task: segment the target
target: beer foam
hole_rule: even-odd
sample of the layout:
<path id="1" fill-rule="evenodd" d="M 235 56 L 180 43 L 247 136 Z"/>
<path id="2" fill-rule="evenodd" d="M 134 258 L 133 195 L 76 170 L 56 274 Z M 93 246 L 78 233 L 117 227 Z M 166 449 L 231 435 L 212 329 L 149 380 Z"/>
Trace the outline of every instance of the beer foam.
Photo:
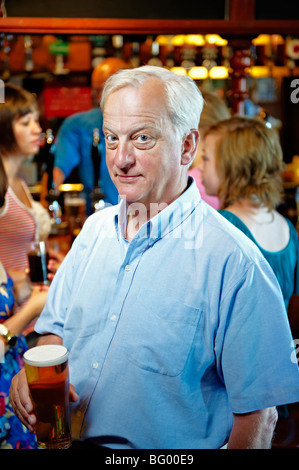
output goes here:
<path id="1" fill-rule="evenodd" d="M 79 206 L 87 204 L 84 198 L 68 198 L 70 199 L 65 199 L 64 203 L 65 205 L 74 206 Z"/>
<path id="2" fill-rule="evenodd" d="M 35 366 L 39 367 L 43 367 L 58 365 L 66 361 L 68 357 L 68 353 L 67 348 L 61 345 L 40 345 L 42 346 L 37 346 L 27 350 L 23 356 L 23 358 L 26 364 Z"/>

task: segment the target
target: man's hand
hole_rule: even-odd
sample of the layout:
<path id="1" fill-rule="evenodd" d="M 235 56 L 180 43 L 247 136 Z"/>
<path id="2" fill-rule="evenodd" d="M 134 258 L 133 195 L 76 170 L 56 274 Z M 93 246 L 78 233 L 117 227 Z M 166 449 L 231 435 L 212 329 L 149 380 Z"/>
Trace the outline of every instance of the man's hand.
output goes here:
<path id="1" fill-rule="evenodd" d="M 20 372 L 13 377 L 9 393 L 9 398 L 15 414 L 28 429 L 29 431 L 34 432 L 36 423 L 36 417 L 33 411 L 33 406 L 31 398 L 24 368 Z M 51 334 L 40 335 L 37 345 L 50 344 L 62 344 L 62 340 L 59 336 Z M 79 398 L 73 385 L 70 385 L 70 402 L 76 402 Z"/>
<path id="2" fill-rule="evenodd" d="M 33 412 L 33 406 L 30 397 L 29 393 L 29 389 L 25 373 L 25 369 L 22 369 L 17 375 L 13 377 L 9 393 L 9 399 L 12 406 L 15 414 L 28 429 L 30 432 L 34 432 L 36 423 L 36 417 Z"/>
<path id="3" fill-rule="evenodd" d="M 37 419 L 33 411 L 33 405 L 31 401 L 30 394 L 25 372 L 25 369 L 23 369 L 13 377 L 9 393 L 9 398 L 15 414 L 28 429 L 31 432 L 35 432 L 35 427 Z M 70 393 L 69 398 L 71 402 L 76 402 L 79 398 L 77 394 L 73 385 L 70 385 Z"/>

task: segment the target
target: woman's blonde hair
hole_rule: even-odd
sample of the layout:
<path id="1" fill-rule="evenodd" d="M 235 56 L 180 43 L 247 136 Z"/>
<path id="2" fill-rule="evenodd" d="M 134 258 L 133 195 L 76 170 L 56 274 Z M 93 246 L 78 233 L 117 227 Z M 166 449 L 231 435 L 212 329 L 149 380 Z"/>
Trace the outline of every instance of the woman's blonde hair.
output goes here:
<path id="1" fill-rule="evenodd" d="M 200 132 L 200 139 L 202 140 L 205 132 L 209 127 L 215 124 L 220 121 L 231 118 L 231 114 L 229 109 L 224 99 L 219 96 L 215 93 L 211 91 L 200 89 L 203 97 L 204 103 L 202 111 L 198 128 Z M 191 165 L 191 168 L 198 167 L 201 162 L 201 155 L 197 154 L 194 159 Z"/>
<path id="2" fill-rule="evenodd" d="M 215 93 L 207 90 L 201 90 L 202 95 L 204 102 L 204 104 L 200 119 L 199 125 L 199 129 L 204 130 L 220 121 L 227 119 L 231 117 L 230 111 L 226 104 L 225 100 L 219 96 Z"/>
<path id="3" fill-rule="evenodd" d="M 216 169 L 220 179 L 220 186 L 218 192 L 218 196 L 222 203 L 223 208 L 228 206 L 241 199 L 249 199 L 258 206 L 266 206 L 271 211 L 281 202 L 283 191 L 281 173 L 284 168 L 283 156 L 278 134 L 274 129 L 267 127 L 263 121 L 253 118 L 236 116 L 211 126 L 205 133 L 205 137 L 210 134 L 220 135 L 215 148 L 215 161 Z"/>

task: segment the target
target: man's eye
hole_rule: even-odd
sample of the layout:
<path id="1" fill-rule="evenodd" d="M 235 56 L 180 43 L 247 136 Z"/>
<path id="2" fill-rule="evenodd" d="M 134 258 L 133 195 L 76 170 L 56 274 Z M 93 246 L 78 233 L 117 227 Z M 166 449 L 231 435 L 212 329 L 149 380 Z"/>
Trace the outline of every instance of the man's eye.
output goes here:
<path id="1" fill-rule="evenodd" d="M 113 146 L 117 145 L 117 138 L 115 136 L 111 135 L 106 135 L 105 138 L 106 142 L 108 147 L 115 147 Z"/>
<path id="2" fill-rule="evenodd" d="M 136 140 L 143 143 L 147 142 L 149 139 L 149 137 L 145 135 L 142 135 L 138 136 Z"/>
<path id="3" fill-rule="evenodd" d="M 143 149 L 149 149 L 153 147 L 155 145 L 156 139 L 149 135 L 141 134 L 142 135 L 137 135 L 137 136 L 133 138 L 133 143 L 136 148 Z"/>
<path id="4" fill-rule="evenodd" d="M 110 135 L 106 135 L 106 140 L 109 142 L 114 142 L 116 139 L 114 136 Z"/>

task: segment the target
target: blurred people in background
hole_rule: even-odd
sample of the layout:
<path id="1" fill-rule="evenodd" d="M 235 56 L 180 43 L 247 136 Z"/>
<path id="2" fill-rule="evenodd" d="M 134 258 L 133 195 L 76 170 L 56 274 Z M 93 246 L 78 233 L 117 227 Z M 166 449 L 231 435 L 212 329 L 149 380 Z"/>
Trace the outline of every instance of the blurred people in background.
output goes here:
<path id="1" fill-rule="evenodd" d="M 281 174 L 284 167 L 282 152 L 277 131 L 267 127 L 262 120 L 246 117 L 235 117 L 212 126 L 206 132 L 204 138 L 204 153 L 202 165 L 202 178 L 207 194 L 217 196 L 221 202 L 221 208 L 220 213 L 249 237 L 258 247 L 271 266 L 279 282 L 283 294 L 286 309 L 293 294 L 299 295 L 299 245 L 297 233 L 292 223 L 281 215 L 275 209 L 281 201 L 283 190 Z"/>
<path id="2" fill-rule="evenodd" d="M 196 84 L 186 75 L 177 75 L 163 67 L 145 66 L 131 70 L 123 70 L 108 79 L 103 90 L 102 103 L 108 168 L 121 196 L 120 203 L 97 212 L 88 218 L 53 280 L 46 305 L 36 325 L 36 330 L 41 336 L 37 344 L 64 344 L 69 351 L 72 434 L 75 448 L 87 449 L 99 446 L 123 449 L 170 449 L 219 448 L 228 443 L 228 448 L 270 448 L 277 417 L 275 405 L 296 401 L 299 394 L 298 366 L 290 360 L 292 338 L 285 312 L 283 298 L 272 270 L 254 243 L 202 200 L 195 182 L 188 175 L 188 169 L 195 155 L 199 136 L 198 127 L 203 101 Z M 36 422 L 23 369 L 12 380 L 10 398 L 17 416 L 33 431 Z"/>
<path id="3" fill-rule="evenodd" d="M 38 153 L 40 146 L 40 140 L 41 128 L 39 122 L 39 113 L 37 103 L 34 96 L 25 90 L 10 84 L 5 84 L 5 102 L 0 104 L 0 154 L 8 180 L 8 187 L 5 197 L 5 203 L 0 215 L 0 258 L 4 266 L 15 282 L 17 303 L 22 303 L 29 295 L 31 291 L 31 286 L 24 270 L 28 268 L 28 262 L 25 243 L 36 240 L 46 240 L 49 234 L 51 226 L 49 214 L 38 201 L 34 201 L 24 180 L 20 178 L 18 172 L 23 161 L 28 157 Z"/>
<path id="4" fill-rule="evenodd" d="M 118 195 L 116 187 L 112 182 L 106 164 L 106 154 L 104 136 L 102 130 L 103 119 L 99 106 L 103 86 L 108 77 L 121 69 L 128 68 L 129 64 L 118 58 L 112 57 L 106 59 L 95 68 L 92 73 L 91 79 L 93 102 L 94 108 L 88 111 L 77 113 L 65 119 L 59 130 L 55 144 L 54 157 L 53 182 L 56 188 L 66 180 L 74 169 L 76 169 L 78 181 L 83 184 L 86 197 L 86 211 L 88 215 L 92 212 L 90 196 L 94 186 L 92 156 L 91 151 L 93 139 L 93 131 L 95 128 L 99 129 L 99 151 L 101 155 L 100 178 L 101 184 L 101 188 L 104 193 L 106 202 L 110 204 L 117 204 L 118 200 Z"/>
<path id="5" fill-rule="evenodd" d="M 220 206 L 218 198 L 216 196 L 208 195 L 202 182 L 202 179 L 200 165 L 203 153 L 203 136 L 204 132 L 207 128 L 221 120 L 227 119 L 232 116 L 224 100 L 215 93 L 207 90 L 201 90 L 204 101 L 204 105 L 199 125 L 200 139 L 197 149 L 197 152 L 188 174 L 193 177 L 200 192 L 202 199 L 214 208 L 218 210 Z"/>
<path id="6" fill-rule="evenodd" d="M 12 377 L 23 367 L 23 355 L 27 348 L 26 338 L 21 334 L 25 327 L 40 314 L 45 304 L 48 290 L 48 286 L 35 286 L 25 306 L 15 314 L 15 305 L 14 284 L 12 279 L 8 274 L 0 260 L 0 412 L 0 449 L 32 448 L 36 448 L 36 440 L 35 435 L 31 433 L 24 427 L 16 417 L 10 404 L 8 397 Z M 0 216 L 5 202 L 5 194 L 7 190 L 7 177 L 1 159 L 0 160 Z"/>

